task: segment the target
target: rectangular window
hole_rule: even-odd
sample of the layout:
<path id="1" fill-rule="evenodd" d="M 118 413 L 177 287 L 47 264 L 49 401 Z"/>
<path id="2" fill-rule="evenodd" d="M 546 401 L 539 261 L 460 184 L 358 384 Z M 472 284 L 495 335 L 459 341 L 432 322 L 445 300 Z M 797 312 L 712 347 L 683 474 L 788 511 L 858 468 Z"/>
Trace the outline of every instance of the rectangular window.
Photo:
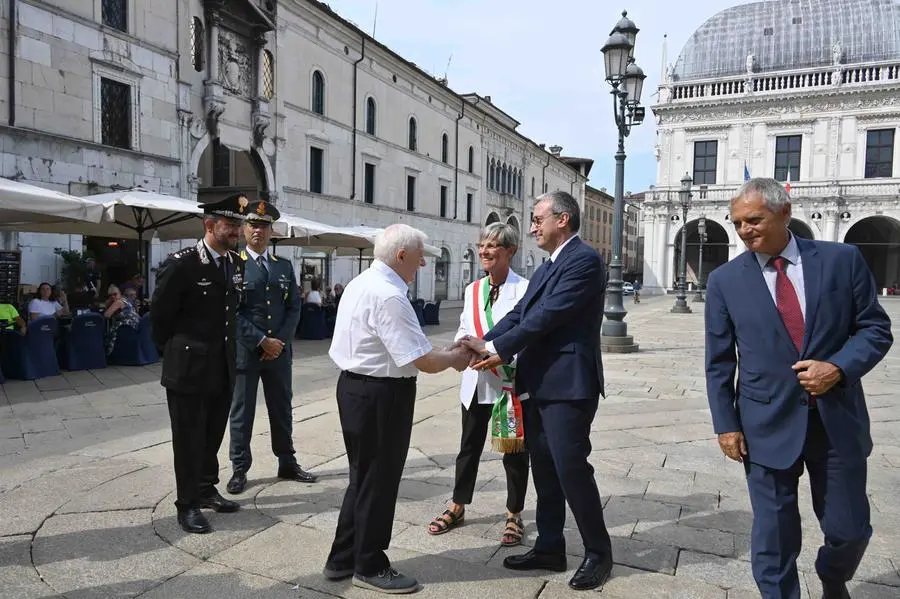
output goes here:
<path id="1" fill-rule="evenodd" d="M 802 139 L 802 135 L 793 135 L 791 136 L 782 136 L 776 137 L 775 166 L 774 178 L 778 181 L 787 181 L 789 174 L 791 181 L 799 181 Z"/>
<path id="2" fill-rule="evenodd" d="M 131 111 L 131 86 L 111 79 L 101 78 L 101 127 L 103 144 L 128 149 L 132 148 L 131 139 L 131 122 L 132 118 Z"/>
<path id="3" fill-rule="evenodd" d="M 320 148 L 310 147 L 310 155 L 309 188 L 310 192 L 319 194 L 323 193 L 324 151 Z"/>
<path id="4" fill-rule="evenodd" d="M 370 163 L 365 163 L 364 170 L 364 202 L 368 204 L 374 204 L 375 186 L 375 165 Z"/>
<path id="5" fill-rule="evenodd" d="M 718 146 L 718 142 L 714 140 L 712 141 L 698 141 L 694 143 L 694 163 L 693 185 L 712 185 L 716 183 L 717 152 Z"/>
<path id="6" fill-rule="evenodd" d="M 231 186 L 231 151 L 226 147 L 220 144 L 219 138 L 215 138 L 212 143 L 212 160 L 213 180 L 212 185 L 215 187 L 226 187 Z"/>
<path id="7" fill-rule="evenodd" d="M 467 193 L 466 200 L 466 221 L 470 223 L 472 222 L 473 210 L 473 193 Z"/>
<path id="8" fill-rule="evenodd" d="M 101 10 L 102 14 L 102 23 L 107 26 L 117 29 L 127 33 L 127 0 L 102 0 Z"/>
<path id="9" fill-rule="evenodd" d="M 894 128 L 884 130 L 871 130 L 867 132 L 865 172 L 865 178 L 893 177 L 893 161 L 895 132 Z"/>
<path id="10" fill-rule="evenodd" d="M 407 211 L 415 211 L 416 181 L 416 176 L 407 176 Z"/>
<path id="11" fill-rule="evenodd" d="M 441 184 L 440 189 L 440 217 L 445 218 L 447 217 L 447 186 Z"/>

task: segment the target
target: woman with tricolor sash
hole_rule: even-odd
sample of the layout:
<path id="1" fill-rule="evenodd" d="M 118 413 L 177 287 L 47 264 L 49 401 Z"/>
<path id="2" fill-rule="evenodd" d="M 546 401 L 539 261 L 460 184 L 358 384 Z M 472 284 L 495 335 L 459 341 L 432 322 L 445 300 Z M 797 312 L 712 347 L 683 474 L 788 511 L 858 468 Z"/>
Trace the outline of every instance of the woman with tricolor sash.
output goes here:
<path id="1" fill-rule="evenodd" d="M 506 525 L 501 538 L 501 545 L 513 546 L 521 543 L 524 530 L 521 514 L 523 510 L 528 477 L 529 459 L 525 446 L 521 401 L 527 398 L 517 394 L 515 388 L 515 361 L 490 371 L 480 372 L 469 369 L 463 372 L 460 391 L 462 410 L 462 430 L 460 450 L 456 460 L 455 484 L 452 499 L 447 509 L 429 523 L 428 532 L 433 535 L 443 534 L 462 524 L 465 517 L 465 506 L 472 502 L 479 464 L 487 433 L 490 428 L 492 449 L 503 454 L 503 463 L 507 479 Z M 510 263 L 518 248 L 519 232 L 512 226 L 493 222 L 483 230 L 478 245 L 481 267 L 488 274 L 468 285 L 465 291 L 465 303 L 455 340 L 471 335 L 480 338 L 511 310 L 525 293 L 529 282 L 510 269 Z"/>

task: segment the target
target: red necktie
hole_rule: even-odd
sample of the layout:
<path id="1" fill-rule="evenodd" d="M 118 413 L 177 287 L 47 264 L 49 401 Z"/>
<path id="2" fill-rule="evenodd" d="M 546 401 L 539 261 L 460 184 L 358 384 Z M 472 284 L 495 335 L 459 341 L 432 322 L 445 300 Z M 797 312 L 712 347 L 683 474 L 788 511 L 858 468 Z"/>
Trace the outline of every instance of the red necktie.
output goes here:
<path id="1" fill-rule="evenodd" d="M 777 272 L 776 285 L 776 307 L 791 338 L 798 352 L 802 351 L 805 328 L 803 313 L 794 286 L 785 272 L 787 261 L 782 255 L 772 259 L 771 263 Z"/>
<path id="2" fill-rule="evenodd" d="M 786 273 L 787 260 L 781 256 L 773 258 L 770 262 L 776 270 L 777 274 L 776 281 L 776 307 L 791 338 L 798 352 L 802 351 L 805 326 L 803 314 L 795 288 Z M 815 397 L 808 395 L 809 407 L 815 406 Z"/>

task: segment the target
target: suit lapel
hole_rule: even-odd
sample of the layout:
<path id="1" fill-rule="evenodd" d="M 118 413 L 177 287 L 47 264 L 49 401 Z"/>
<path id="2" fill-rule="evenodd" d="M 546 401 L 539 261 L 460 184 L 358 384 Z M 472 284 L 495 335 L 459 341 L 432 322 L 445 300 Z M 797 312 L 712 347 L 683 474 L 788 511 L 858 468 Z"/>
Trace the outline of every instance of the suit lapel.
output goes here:
<path id="1" fill-rule="evenodd" d="M 810 341 L 821 294 L 822 273 L 823 263 L 814 244 L 797 238 L 798 247 L 801 255 L 806 304 L 805 325 L 803 350 L 805 353 Z"/>
<path id="2" fill-rule="evenodd" d="M 771 320 L 776 323 L 775 328 L 783 342 L 796 352 L 796 347 L 791 339 L 766 283 L 761 269 L 754 252 L 748 251 L 744 253 L 743 266 L 747 274 L 746 279 L 749 304 L 760 306 L 764 320 Z"/>
<path id="3" fill-rule="evenodd" d="M 526 297 L 530 296 L 527 303 L 529 305 L 539 296 L 544 287 L 559 267 L 572 252 L 582 243 L 579 237 L 573 237 L 562 250 L 555 261 L 543 263 L 537 272 L 539 273 L 543 272 L 542 276 L 536 277 L 537 281 L 535 285 L 530 285 L 526 293 Z"/>

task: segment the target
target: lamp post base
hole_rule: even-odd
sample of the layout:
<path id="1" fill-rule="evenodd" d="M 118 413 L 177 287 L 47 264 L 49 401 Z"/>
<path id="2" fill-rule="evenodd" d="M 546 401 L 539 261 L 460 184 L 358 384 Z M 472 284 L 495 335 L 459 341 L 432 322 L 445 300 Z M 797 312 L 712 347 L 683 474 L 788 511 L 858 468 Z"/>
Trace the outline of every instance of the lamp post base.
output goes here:
<path id="1" fill-rule="evenodd" d="M 692 300 L 695 303 L 701 303 L 705 302 L 702 291 L 697 291 Z"/>
<path id="2" fill-rule="evenodd" d="M 691 308 L 687 304 L 685 298 L 680 298 L 676 300 L 675 305 L 671 308 L 670 312 L 680 314 L 688 314 L 693 312 Z"/>
<path id="3" fill-rule="evenodd" d="M 609 336 L 601 335 L 600 339 L 601 351 L 608 353 L 634 353 L 639 351 L 639 345 L 635 343 L 632 336 Z"/>

